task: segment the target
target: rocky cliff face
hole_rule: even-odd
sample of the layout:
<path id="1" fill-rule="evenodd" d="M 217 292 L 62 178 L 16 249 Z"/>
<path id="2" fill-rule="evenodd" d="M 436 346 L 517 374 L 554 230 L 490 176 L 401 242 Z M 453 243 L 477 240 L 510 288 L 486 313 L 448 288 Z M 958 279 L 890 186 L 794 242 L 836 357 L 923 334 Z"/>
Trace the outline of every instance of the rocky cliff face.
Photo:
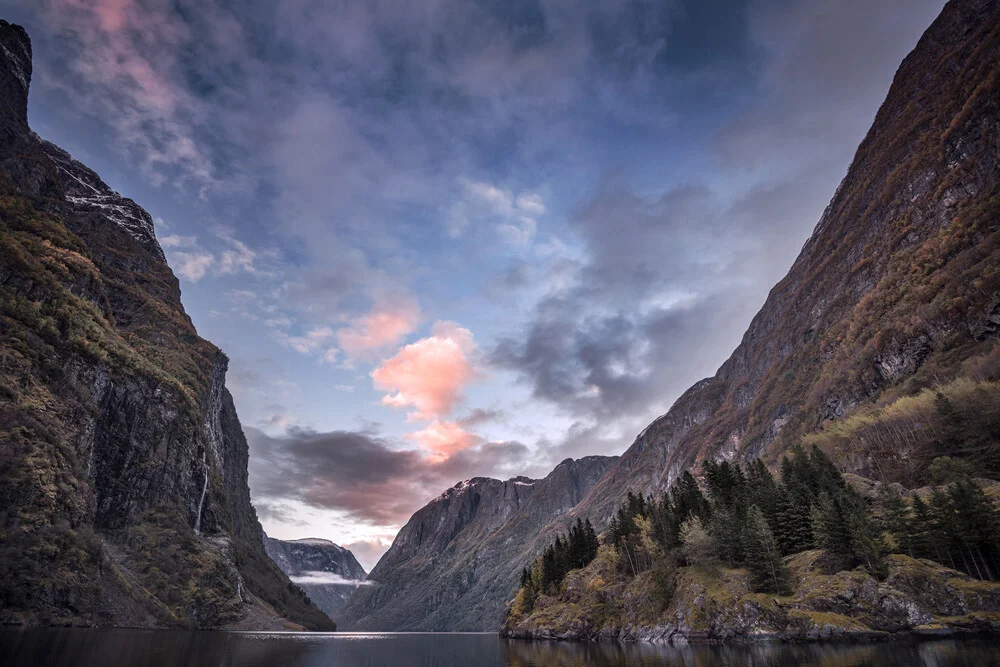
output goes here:
<path id="1" fill-rule="evenodd" d="M 695 384 L 663 415 L 646 428 L 577 509 L 578 514 L 606 520 L 628 490 L 647 493 L 662 489 L 708 458 L 748 460 L 761 455 L 771 461 L 820 426 L 877 400 L 883 403 L 962 376 L 995 380 L 1000 314 L 1000 73 L 1000 5 L 992 0 L 951 0 L 899 68 L 889 92 L 840 187 L 786 277 L 775 286 L 735 351 L 714 376 Z M 850 469 L 875 476 L 879 456 L 921 457 L 921 452 L 860 452 L 842 461 Z"/>
<path id="2" fill-rule="evenodd" d="M 110 189 L 95 173 L 29 130 L 26 103 L 31 74 L 31 45 L 23 28 L 0 21 L 0 434 L 0 621 L 31 622 L 213 627 L 231 625 L 283 627 L 286 621 L 315 629 L 333 626 L 267 557 L 247 484 L 247 446 L 225 379 L 227 359 L 215 346 L 199 337 L 182 306 L 178 282 L 164 259 L 148 212 Z"/>
<path id="3" fill-rule="evenodd" d="M 343 630 L 493 631 L 499 626 L 506 601 L 516 587 L 522 566 L 553 538 L 555 531 L 566 529 L 558 520 L 577 504 L 614 462 L 616 458 L 595 456 L 561 462 L 548 476 L 540 480 L 518 477 L 504 481 L 479 477 L 457 484 L 413 515 L 368 577 L 369 585 L 359 588 L 336 617 Z"/>
<path id="4" fill-rule="evenodd" d="M 268 555 L 290 579 L 306 592 L 309 597 L 324 613 L 335 619 L 339 611 L 357 587 L 364 584 L 367 574 L 351 551 L 327 540 L 313 538 L 285 541 L 265 536 L 265 547 Z"/>

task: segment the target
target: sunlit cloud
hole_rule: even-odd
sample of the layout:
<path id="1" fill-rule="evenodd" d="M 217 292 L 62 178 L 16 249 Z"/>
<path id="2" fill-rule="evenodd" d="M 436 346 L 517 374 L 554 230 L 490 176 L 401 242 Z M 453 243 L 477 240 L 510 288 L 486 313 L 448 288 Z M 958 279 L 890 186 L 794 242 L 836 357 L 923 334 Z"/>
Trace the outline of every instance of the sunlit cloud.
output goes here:
<path id="1" fill-rule="evenodd" d="M 406 435 L 407 439 L 411 440 L 419 444 L 421 448 L 439 458 L 447 458 L 462 450 L 469 448 L 479 440 L 477 436 L 464 429 L 459 423 L 435 420 L 426 427 Z"/>
<path id="2" fill-rule="evenodd" d="M 452 322 L 439 322 L 434 325 L 431 336 L 405 346 L 394 356 L 386 360 L 370 374 L 376 388 L 388 392 L 381 400 L 385 405 L 402 408 L 410 407 L 415 409 L 407 415 L 410 420 L 433 420 L 449 414 L 462 398 L 462 389 L 478 375 L 469 357 L 475 350 L 472 332 Z"/>
<path id="3" fill-rule="evenodd" d="M 364 358 L 384 351 L 397 345 L 414 330 L 420 318 L 419 308 L 413 299 L 398 299 L 376 304 L 371 311 L 351 321 L 349 326 L 338 329 L 336 333 L 339 348 L 350 358 Z"/>

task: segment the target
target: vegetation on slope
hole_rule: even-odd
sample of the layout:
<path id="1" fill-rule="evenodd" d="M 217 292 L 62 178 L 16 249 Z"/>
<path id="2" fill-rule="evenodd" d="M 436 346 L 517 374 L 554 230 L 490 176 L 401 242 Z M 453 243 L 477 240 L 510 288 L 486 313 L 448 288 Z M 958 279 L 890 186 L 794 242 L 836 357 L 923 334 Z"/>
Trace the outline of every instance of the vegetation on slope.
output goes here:
<path id="1" fill-rule="evenodd" d="M 94 368 L 119 384 L 139 383 L 157 392 L 167 410 L 177 409 L 172 429 L 197 434 L 208 399 L 212 370 L 222 353 L 198 336 L 176 299 L 165 294 L 176 289 L 166 265 L 139 274 L 126 256 L 96 257 L 90 245 L 64 225 L 46 202 L 40 206 L 5 185 L 0 197 L 0 608 L 4 622 L 109 623 L 113 614 L 102 598 L 102 575 L 126 567 L 132 596 L 142 599 L 160 625 L 219 626 L 233 621 L 242 614 L 235 580 L 224 553 L 193 534 L 186 508 L 168 500 L 151 507 L 131 526 L 94 526 L 98 499 L 92 484 L 93 444 L 85 447 L 87 425 L 102 411 L 93 399 Z M 329 620 L 256 549 L 245 543 L 255 537 L 235 534 L 233 553 L 250 590 L 279 611 L 312 628 L 333 628 Z M 128 464 L 130 473 L 153 475 L 165 462 L 141 456 Z M 213 518 L 232 534 L 239 533 L 231 508 L 218 506 Z M 116 563 L 110 559 L 103 540 L 111 540 L 125 555 Z M 213 472 L 213 497 L 225 497 L 220 477 Z M 124 517 L 128 508 L 114 506 L 110 511 Z M 116 320 L 115 302 L 128 321 Z"/>
<path id="2" fill-rule="evenodd" d="M 558 535 L 552 545 L 548 546 L 532 564 L 522 570 L 520 587 L 513 603 L 519 613 L 530 613 L 539 594 L 555 592 L 569 571 L 585 567 L 597 556 L 599 545 L 598 537 L 589 519 L 585 522 L 579 518 L 566 535 Z"/>
<path id="3" fill-rule="evenodd" d="M 803 442 L 820 447 L 865 476 L 884 482 L 897 482 L 909 487 L 920 486 L 933 481 L 930 476 L 932 461 L 945 456 L 963 460 L 986 476 L 994 476 L 1000 469 L 1000 346 L 987 355 L 966 360 L 963 374 L 953 381 L 859 410 L 846 419 L 830 421 L 821 430 L 806 437 Z"/>
<path id="4" fill-rule="evenodd" d="M 539 591 L 530 578 L 525 580 L 509 608 L 503 631 L 519 636 L 665 638 L 671 635 L 719 637 L 759 633 L 804 638 L 827 627 L 851 634 L 914 629 L 936 619 L 949 627 L 1000 627 L 1000 584 L 993 583 L 1000 561 L 1000 511 L 954 461 L 936 461 L 935 470 L 954 481 L 931 491 L 929 504 L 915 493 L 910 501 L 894 487 L 885 486 L 873 505 L 850 484 L 822 451 L 797 449 L 782 461 L 780 482 L 758 459 L 746 465 L 711 462 L 704 467 L 704 489 L 690 473 L 657 499 L 630 495 L 611 523 L 595 560 Z M 910 605 L 911 619 L 898 618 L 897 607 Z M 847 603 L 856 596 L 868 596 L 866 603 Z M 946 567 L 913 558 L 933 559 L 952 567 Z"/>

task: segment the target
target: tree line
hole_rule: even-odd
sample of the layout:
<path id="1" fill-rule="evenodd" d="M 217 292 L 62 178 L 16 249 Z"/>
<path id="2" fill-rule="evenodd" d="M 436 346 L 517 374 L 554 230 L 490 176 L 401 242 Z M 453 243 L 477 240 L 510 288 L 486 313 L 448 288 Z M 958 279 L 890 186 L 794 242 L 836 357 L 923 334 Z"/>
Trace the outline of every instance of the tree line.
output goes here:
<path id="1" fill-rule="evenodd" d="M 585 567 L 596 557 L 599 546 L 599 540 L 591 521 L 578 518 L 566 535 L 558 535 L 555 541 L 544 550 L 542 554 L 522 570 L 519 593 L 524 600 L 523 604 L 529 612 L 539 594 L 555 593 L 568 571 Z"/>
<path id="2" fill-rule="evenodd" d="M 1000 512 L 964 469 L 946 486 L 935 488 L 928 501 L 914 493 L 909 501 L 886 485 L 874 507 L 846 482 L 838 467 L 818 447 L 807 452 L 799 445 L 781 461 L 779 479 L 758 459 L 746 464 L 708 461 L 703 465 L 701 485 L 689 471 L 657 498 L 630 493 L 612 519 L 603 540 L 620 575 L 634 577 L 650 570 L 655 591 L 665 607 L 673 595 L 677 568 L 683 566 L 747 568 L 754 591 L 778 594 L 791 594 L 791 581 L 783 557 L 810 549 L 823 548 L 831 565 L 843 570 L 861 566 L 880 580 L 887 575 L 887 553 L 896 552 L 933 560 L 978 578 L 994 580 L 1000 571 Z M 561 536 L 534 563 L 522 571 L 520 595 L 522 611 L 529 611 L 539 594 L 556 592 L 567 571 L 587 565 L 598 553 L 598 541 L 591 525 L 579 521 L 566 539 Z"/>
<path id="3" fill-rule="evenodd" d="M 883 510 L 883 524 L 894 540 L 897 550 L 913 557 L 932 560 L 980 579 L 995 581 L 1000 573 L 1000 512 L 980 487 L 968 477 L 962 477 L 943 487 L 935 487 L 927 502 L 919 494 L 912 494 L 909 504 L 900 495 L 893 492 L 884 492 L 880 500 Z"/>

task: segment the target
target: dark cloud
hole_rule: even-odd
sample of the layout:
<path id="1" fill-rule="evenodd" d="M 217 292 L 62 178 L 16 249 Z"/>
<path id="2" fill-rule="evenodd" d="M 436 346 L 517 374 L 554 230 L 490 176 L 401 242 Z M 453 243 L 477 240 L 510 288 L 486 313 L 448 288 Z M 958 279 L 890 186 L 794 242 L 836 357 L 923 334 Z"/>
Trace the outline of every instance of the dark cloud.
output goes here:
<path id="1" fill-rule="evenodd" d="M 467 414 L 457 420 L 457 423 L 464 428 L 469 429 L 475 428 L 488 423 L 504 423 L 508 421 L 509 416 L 505 410 L 494 408 L 474 408 Z"/>
<path id="2" fill-rule="evenodd" d="M 255 502 L 263 515 L 280 517 L 284 501 L 295 500 L 316 508 L 342 511 L 354 520 L 374 525 L 390 526 L 402 524 L 414 511 L 457 480 L 488 475 L 507 477 L 520 474 L 529 449 L 519 442 L 494 443 L 486 442 L 460 452 L 443 461 L 427 458 L 417 451 L 394 448 L 391 443 L 371 432 L 337 431 L 322 433 L 294 428 L 280 436 L 270 436 L 255 428 L 245 428 L 251 452 L 249 467 L 251 488 Z"/>

